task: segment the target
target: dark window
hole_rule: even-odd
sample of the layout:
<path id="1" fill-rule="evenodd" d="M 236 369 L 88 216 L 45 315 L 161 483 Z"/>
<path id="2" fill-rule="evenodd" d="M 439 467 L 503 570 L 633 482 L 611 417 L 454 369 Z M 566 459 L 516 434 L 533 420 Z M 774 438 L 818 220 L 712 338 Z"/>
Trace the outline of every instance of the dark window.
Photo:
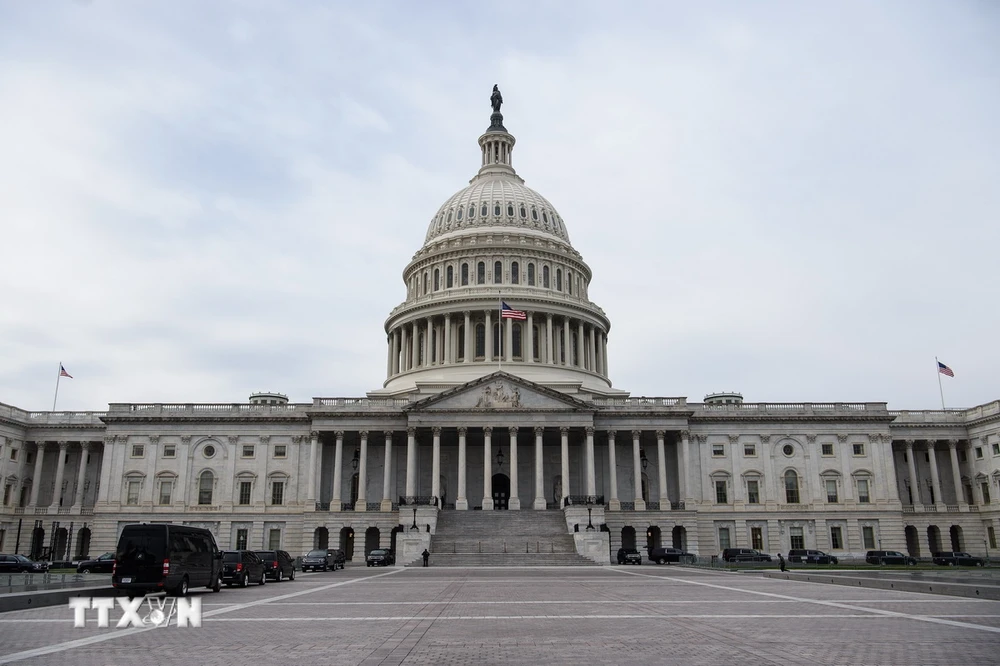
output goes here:
<path id="1" fill-rule="evenodd" d="M 433 274 L 433 290 L 435 291 L 439 290 L 440 286 L 440 273 L 439 269 L 435 268 Z"/>
<path id="2" fill-rule="evenodd" d="M 513 204 L 509 203 L 508 202 L 507 209 L 507 214 L 509 217 L 513 217 L 515 213 L 514 214 L 514 209 Z"/>
<path id="3" fill-rule="evenodd" d="M 214 478 L 212 472 L 205 470 L 199 478 L 199 488 L 198 505 L 212 505 L 213 496 Z"/>
<path id="4" fill-rule="evenodd" d="M 524 205 L 522 204 L 519 209 L 519 213 L 521 218 L 526 218 L 527 216 L 526 209 Z"/>
<path id="5" fill-rule="evenodd" d="M 573 276 L 572 272 L 567 271 L 567 290 L 569 294 L 572 294 L 572 290 Z"/>
<path id="6" fill-rule="evenodd" d="M 499 203 L 500 202 L 496 202 L 494 206 L 494 215 L 496 216 L 500 216 L 501 214 L 501 207 Z"/>
<path id="7" fill-rule="evenodd" d="M 716 504 L 728 504 L 727 491 L 727 483 L 723 480 L 715 480 L 716 500 Z"/>
<path id="8" fill-rule="evenodd" d="M 520 323 L 515 323 L 512 327 L 512 349 L 513 357 L 520 359 L 522 356 L 522 327 Z"/>
<path id="9" fill-rule="evenodd" d="M 452 212 L 450 211 L 449 210 L 446 221 L 449 225 L 450 224 L 452 217 Z"/>
<path id="10" fill-rule="evenodd" d="M 529 263 L 527 267 L 527 283 L 530 287 L 535 285 L 535 267 L 533 263 Z"/>
<path id="11" fill-rule="evenodd" d="M 145 562 L 150 561 L 164 554 L 166 550 L 166 526 L 149 526 L 132 527 L 124 530 L 118 544 L 116 555 L 119 564 L 140 561 Z"/>
<path id="12" fill-rule="evenodd" d="M 485 284 L 485 262 L 478 262 L 477 267 L 477 284 Z"/>
<path id="13" fill-rule="evenodd" d="M 464 360 L 465 356 L 465 328 L 464 324 L 458 326 L 458 359 Z"/>
<path id="14" fill-rule="evenodd" d="M 798 481 L 796 472 L 790 470 L 784 475 L 785 485 L 786 503 L 791 504 L 799 504 L 799 494 Z"/>
<path id="15" fill-rule="evenodd" d="M 499 260 L 494 263 L 493 280 L 493 284 L 500 284 L 502 281 L 502 277 L 503 269 L 502 264 Z"/>
<path id="16" fill-rule="evenodd" d="M 543 211 L 542 215 L 545 226 L 548 226 L 549 224 L 547 213 Z"/>
<path id="17" fill-rule="evenodd" d="M 458 208 L 456 218 L 460 222 L 463 218 L 463 210 L 462 208 Z"/>
<path id="18" fill-rule="evenodd" d="M 519 284 L 520 281 L 519 276 L 519 262 L 512 262 L 511 267 L 511 284 Z"/>
<path id="19" fill-rule="evenodd" d="M 550 284 L 550 272 L 548 266 L 543 266 L 542 273 L 542 286 L 545 288 L 549 288 Z"/>
<path id="20" fill-rule="evenodd" d="M 453 288 L 454 271 L 452 266 L 448 266 L 446 269 L 446 288 Z"/>
<path id="21" fill-rule="evenodd" d="M 251 500 L 251 493 L 252 483 L 249 481 L 241 481 L 239 489 L 239 505 L 249 505 Z"/>
<path id="22" fill-rule="evenodd" d="M 538 214 L 536 209 L 532 208 L 531 214 L 532 216 L 533 221 L 537 221 L 538 219 Z"/>
<path id="23" fill-rule="evenodd" d="M 476 325 L 475 332 L 475 357 L 485 357 L 485 325 L 480 323 Z"/>
<path id="24" fill-rule="evenodd" d="M 469 267 L 467 263 L 463 263 L 461 267 L 461 286 L 467 286 L 469 282 Z"/>
<path id="25" fill-rule="evenodd" d="M 488 213 L 488 206 L 485 202 L 481 204 L 481 209 L 480 213 L 482 217 L 487 217 Z"/>
<path id="26" fill-rule="evenodd" d="M 536 324 L 534 327 L 533 325 L 532 354 L 534 359 L 537 360 L 539 357 L 539 328 Z"/>
<path id="27" fill-rule="evenodd" d="M 747 480 L 748 500 L 748 504 L 759 504 L 759 482 L 756 480 Z M 754 546 L 755 548 L 759 548 L 758 546 Z"/>
<path id="28" fill-rule="evenodd" d="M 556 268 L 556 290 L 561 292 L 563 288 L 562 283 L 562 273 L 561 269 Z"/>

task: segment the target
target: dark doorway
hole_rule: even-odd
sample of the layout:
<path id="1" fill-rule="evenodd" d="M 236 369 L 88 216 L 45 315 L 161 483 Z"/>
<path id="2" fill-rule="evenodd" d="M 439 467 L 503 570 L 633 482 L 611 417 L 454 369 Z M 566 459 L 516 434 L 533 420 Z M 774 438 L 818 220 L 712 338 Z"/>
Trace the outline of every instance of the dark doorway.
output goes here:
<path id="1" fill-rule="evenodd" d="M 634 528 L 635 527 L 627 526 L 622 529 L 621 535 L 623 548 L 636 548 L 636 532 Z"/>
<path id="2" fill-rule="evenodd" d="M 33 528 L 29 555 L 30 559 L 36 560 L 40 558 L 42 554 L 44 544 L 45 532 L 44 528 L 40 527 Z"/>
<path id="3" fill-rule="evenodd" d="M 964 541 L 962 527 L 957 525 L 951 525 L 950 532 L 951 546 L 952 550 L 961 552 L 964 551 Z"/>
<path id="4" fill-rule="evenodd" d="M 508 476 L 501 473 L 492 475 L 492 488 L 494 507 L 495 510 L 508 510 L 510 490 L 510 480 Z"/>
<path id="5" fill-rule="evenodd" d="M 927 536 L 928 544 L 932 557 L 933 554 L 942 550 L 940 529 L 935 525 L 930 525 L 927 529 Z"/>
<path id="6" fill-rule="evenodd" d="M 327 527 L 319 527 L 314 531 L 313 548 L 316 549 L 327 549 L 329 546 L 329 533 Z"/>
<path id="7" fill-rule="evenodd" d="M 358 473 L 354 473 L 351 480 L 351 506 L 352 510 L 356 506 L 358 498 L 359 488 L 359 477 Z"/>
<path id="8" fill-rule="evenodd" d="M 340 548 L 348 561 L 353 560 L 355 534 L 353 528 L 345 527 L 340 530 Z"/>
<path id="9" fill-rule="evenodd" d="M 405 529 L 401 526 L 397 526 L 392 529 L 390 543 L 390 547 L 395 554 L 397 547 L 397 534 L 403 531 Z"/>
<path id="10" fill-rule="evenodd" d="M 51 556 L 53 560 L 65 560 L 68 537 L 67 529 L 61 527 L 56 529 L 54 542 Z"/>
<path id="11" fill-rule="evenodd" d="M 657 526 L 649 526 L 646 533 L 647 539 L 646 545 L 648 550 L 655 548 L 659 548 L 661 545 L 661 529 Z"/>
<path id="12" fill-rule="evenodd" d="M 365 555 L 380 547 L 380 530 L 376 527 L 369 527 L 365 533 Z"/>
<path id="13" fill-rule="evenodd" d="M 683 550 L 687 550 L 686 535 L 686 528 L 682 526 L 675 526 L 672 531 L 672 547 L 678 549 Z"/>
<path id="14" fill-rule="evenodd" d="M 904 533 L 905 533 L 906 546 L 908 554 L 913 557 L 920 557 L 919 541 L 917 527 L 910 525 L 905 527 Z"/>
<path id="15" fill-rule="evenodd" d="M 85 559 L 88 557 L 90 545 L 91 533 L 90 528 L 84 527 L 79 531 L 77 536 L 76 557 L 78 559 Z"/>

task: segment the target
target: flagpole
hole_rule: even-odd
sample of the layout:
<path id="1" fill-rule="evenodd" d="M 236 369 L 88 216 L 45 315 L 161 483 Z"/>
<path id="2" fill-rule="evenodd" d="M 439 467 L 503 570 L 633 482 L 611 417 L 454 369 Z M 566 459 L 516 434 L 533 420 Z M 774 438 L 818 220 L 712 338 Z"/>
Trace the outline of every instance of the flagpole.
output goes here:
<path id="1" fill-rule="evenodd" d="M 57 380 L 56 385 L 52 411 L 54 412 L 56 409 L 56 404 L 58 393 L 59 384 L 62 372 L 62 365 L 60 360 L 59 366 L 57 370 Z"/>
<path id="2" fill-rule="evenodd" d="M 499 352 L 497 357 L 498 363 L 498 371 L 502 371 L 502 353 L 503 351 L 502 346 L 504 338 L 503 323 L 502 296 L 502 292 L 498 289 L 498 318 L 497 322 L 498 328 L 498 342 Z"/>
<path id="3" fill-rule="evenodd" d="M 935 364 L 936 368 L 942 407 L 942 411 L 946 410 L 945 403 L 943 392 L 943 387 L 941 377 L 941 370 L 940 363 L 937 357 L 935 357 Z"/>

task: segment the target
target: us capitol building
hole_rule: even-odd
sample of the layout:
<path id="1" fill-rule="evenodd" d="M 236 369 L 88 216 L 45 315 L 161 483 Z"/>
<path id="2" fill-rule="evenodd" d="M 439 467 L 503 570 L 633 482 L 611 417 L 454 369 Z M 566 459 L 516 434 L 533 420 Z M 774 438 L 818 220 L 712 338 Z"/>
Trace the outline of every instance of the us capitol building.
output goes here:
<path id="1" fill-rule="evenodd" d="M 889 411 L 885 403 L 746 403 L 738 393 L 713 394 L 696 403 L 684 397 L 635 397 L 611 384 L 609 350 L 610 318 L 588 295 L 593 273 L 571 242 L 567 224 L 548 200 L 526 186 L 512 164 L 515 139 L 504 127 L 499 90 L 493 88 L 491 124 L 478 140 L 482 164 L 468 185 L 449 198 L 431 218 L 423 244 L 404 269 L 405 299 L 386 319 L 386 380 L 366 396 L 291 402 L 284 394 L 258 393 L 238 404 L 111 403 L 106 412 L 30 412 L 0 403 L 0 550 L 59 560 L 112 551 L 122 526 L 135 521 L 172 522 L 209 527 L 223 548 L 282 548 L 296 555 L 314 547 L 341 547 L 357 562 L 373 547 L 395 547 L 403 564 L 427 546 L 439 564 L 477 549 L 491 561 L 518 549 L 528 564 L 568 543 L 571 557 L 608 564 L 619 546 L 676 546 L 707 557 L 727 547 L 752 547 L 771 553 L 813 547 L 845 557 L 876 549 L 900 550 L 923 558 L 938 550 L 993 551 L 1000 522 L 1000 402 L 948 411 Z M 510 307 L 501 316 L 498 297 Z"/>

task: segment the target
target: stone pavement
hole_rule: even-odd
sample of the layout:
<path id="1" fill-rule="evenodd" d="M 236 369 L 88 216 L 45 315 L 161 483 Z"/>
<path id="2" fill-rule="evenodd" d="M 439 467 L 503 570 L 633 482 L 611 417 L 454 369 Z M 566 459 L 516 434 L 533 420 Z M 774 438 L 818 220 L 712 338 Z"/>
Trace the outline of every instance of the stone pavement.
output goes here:
<path id="1" fill-rule="evenodd" d="M 86 628 L 73 628 L 70 608 L 54 607 L 0 614 L 0 663 L 29 664 L 263 664 L 597 664 L 931 664 L 996 663 L 1000 648 L 1000 602 L 769 579 L 750 574 L 723 573 L 670 566 L 635 567 L 361 569 L 301 575 L 293 582 L 202 594 L 205 619 L 201 628 L 99 629 L 89 614 Z M 112 611 L 112 625 L 122 614 Z"/>

